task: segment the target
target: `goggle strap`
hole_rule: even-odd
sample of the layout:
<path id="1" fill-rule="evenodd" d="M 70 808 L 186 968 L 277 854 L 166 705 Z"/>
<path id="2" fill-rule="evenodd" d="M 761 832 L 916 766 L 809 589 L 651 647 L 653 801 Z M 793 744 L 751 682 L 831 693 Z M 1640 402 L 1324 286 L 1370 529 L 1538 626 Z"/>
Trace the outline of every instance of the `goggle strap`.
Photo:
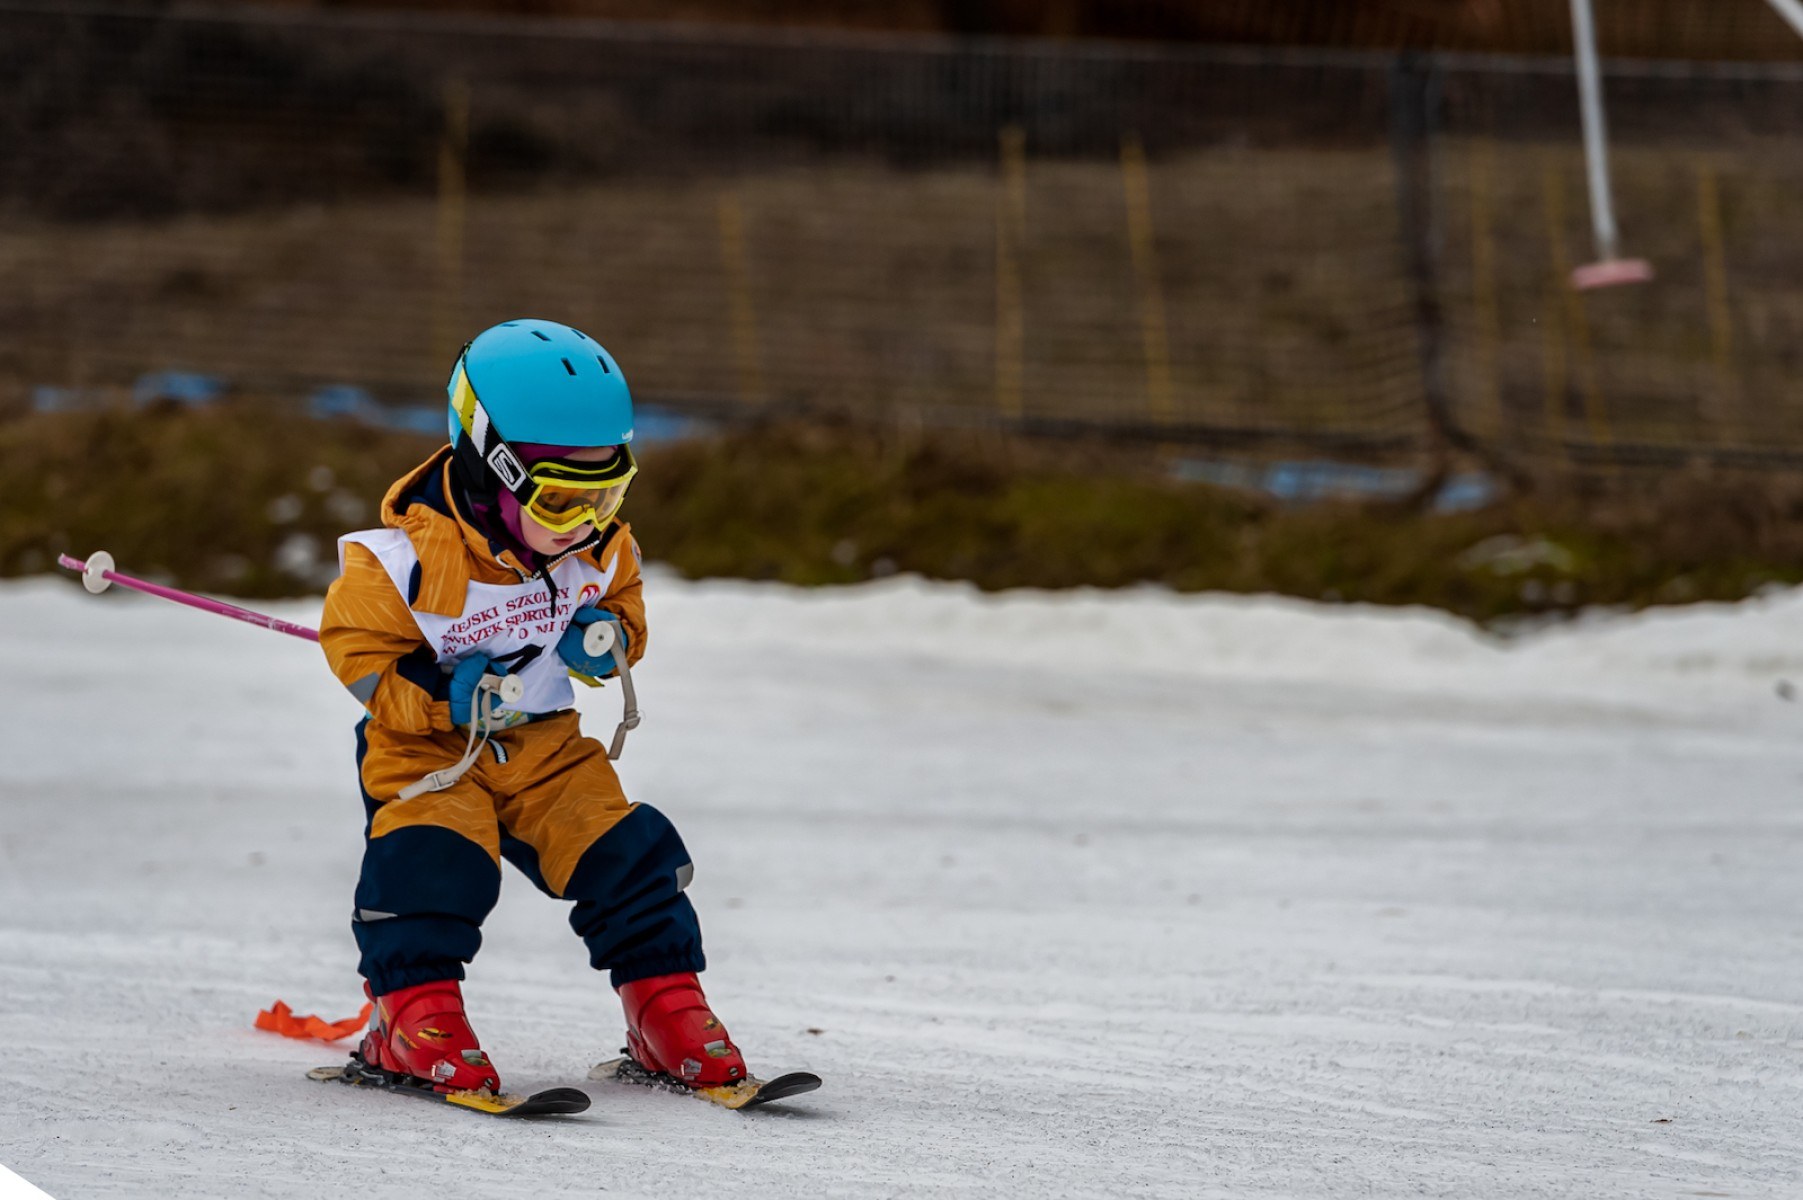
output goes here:
<path id="1" fill-rule="evenodd" d="M 455 407 L 462 427 L 470 439 L 478 456 L 487 464 L 493 474 L 511 494 L 523 504 L 529 501 L 534 486 L 522 459 L 500 436 L 472 386 L 460 358 L 453 390 Z"/>
<path id="2" fill-rule="evenodd" d="M 589 488 L 605 488 L 627 481 L 636 473 L 637 465 L 629 447 L 621 446 L 614 457 L 604 462 L 590 463 L 559 459 L 540 461 L 529 470 L 534 483 L 543 486 L 578 489 Z"/>
<path id="3" fill-rule="evenodd" d="M 505 441 L 496 438 L 493 447 L 485 453 L 484 457 L 491 470 L 507 490 L 523 503 L 528 503 L 536 488 L 527 469 L 519 457 Z"/>

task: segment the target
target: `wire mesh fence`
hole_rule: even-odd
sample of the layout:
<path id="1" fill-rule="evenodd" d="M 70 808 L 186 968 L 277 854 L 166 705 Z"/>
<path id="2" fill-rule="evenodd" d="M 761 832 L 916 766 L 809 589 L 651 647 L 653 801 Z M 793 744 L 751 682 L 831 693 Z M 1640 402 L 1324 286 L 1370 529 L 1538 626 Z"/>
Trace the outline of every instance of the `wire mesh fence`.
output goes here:
<path id="1" fill-rule="evenodd" d="M 612 24 L 283 13 L 208 15 L 69 9 L 0 8 L 0 406 L 14 412 L 156 392 L 177 371 L 207 395 L 220 388 L 288 403 L 347 393 L 428 407 L 461 341 L 496 320 L 538 314 L 583 326 L 615 350 L 642 401 L 719 413 L 814 412 L 1104 433 L 1252 453 L 1304 451 L 1394 461 L 1461 447 L 1545 470 L 1709 458 L 1785 465 L 1803 452 L 1803 292 L 1792 264 L 1803 255 L 1803 70 L 1774 66 L 1609 65 L 1618 204 L 1628 248 L 1659 268 L 1652 286 L 1578 294 L 1565 277 L 1590 254 L 1573 76 L 1563 61 L 759 33 Z"/>

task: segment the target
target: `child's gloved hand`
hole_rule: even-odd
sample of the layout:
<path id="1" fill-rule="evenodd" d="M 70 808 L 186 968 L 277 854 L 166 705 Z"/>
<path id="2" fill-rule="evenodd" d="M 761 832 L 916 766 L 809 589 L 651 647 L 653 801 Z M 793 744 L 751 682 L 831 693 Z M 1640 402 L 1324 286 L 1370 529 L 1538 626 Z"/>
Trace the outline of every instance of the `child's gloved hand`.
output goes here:
<path id="1" fill-rule="evenodd" d="M 582 675 L 597 679 L 616 673 L 619 665 L 614 655 L 626 653 L 628 638 L 618 616 L 610 611 L 593 607 L 586 607 L 577 610 L 573 615 L 571 623 L 559 640 L 557 652 L 572 670 Z M 599 655 L 591 655 L 585 645 L 585 639 L 590 625 L 603 621 L 611 623 L 614 637 L 610 649 Z"/>
<path id="2" fill-rule="evenodd" d="M 478 715 L 474 710 L 482 679 L 486 676 L 504 677 L 509 673 L 505 664 L 495 663 L 488 655 L 477 652 L 468 656 L 458 662 L 451 675 L 448 687 L 448 698 L 453 722 L 458 726 L 469 726 Z M 500 703 L 498 696 L 492 703 Z"/>

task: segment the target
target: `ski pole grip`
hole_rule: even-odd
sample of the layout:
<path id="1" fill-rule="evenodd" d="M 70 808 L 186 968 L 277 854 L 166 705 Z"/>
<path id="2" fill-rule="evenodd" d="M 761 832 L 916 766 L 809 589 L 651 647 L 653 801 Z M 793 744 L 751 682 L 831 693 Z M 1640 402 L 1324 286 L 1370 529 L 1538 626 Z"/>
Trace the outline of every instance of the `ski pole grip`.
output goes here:
<path id="1" fill-rule="evenodd" d="M 503 703 L 516 703 L 523 697 L 524 685 L 519 677 L 512 675 L 501 676 L 485 675 L 478 685 L 480 689 L 494 692 Z"/>
<path id="2" fill-rule="evenodd" d="M 585 628 L 583 638 L 584 652 L 591 657 L 598 658 L 610 652 L 618 642 L 614 622 L 603 619 L 590 622 Z"/>

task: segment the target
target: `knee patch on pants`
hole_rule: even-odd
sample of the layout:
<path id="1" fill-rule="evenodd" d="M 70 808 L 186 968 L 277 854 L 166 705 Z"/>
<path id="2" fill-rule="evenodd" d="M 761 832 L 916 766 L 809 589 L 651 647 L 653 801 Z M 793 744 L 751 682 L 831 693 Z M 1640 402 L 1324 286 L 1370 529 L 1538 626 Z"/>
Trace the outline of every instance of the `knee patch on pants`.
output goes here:
<path id="1" fill-rule="evenodd" d="M 481 943 L 480 926 L 499 898 L 500 871 L 485 849 L 453 831 L 431 826 L 408 826 L 368 841 L 355 897 L 353 929 L 361 954 L 359 970 L 378 996 L 416 983 L 464 978 L 463 966 L 474 957 Z"/>
<path id="2" fill-rule="evenodd" d="M 576 902 L 570 918 L 572 927 L 585 940 L 595 969 L 611 969 L 613 986 L 661 974 L 701 970 L 705 967 L 698 920 L 684 891 L 694 871 L 687 852 L 673 824 L 652 806 L 639 805 L 597 840 L 581 856 L 563 895 Z"/>

